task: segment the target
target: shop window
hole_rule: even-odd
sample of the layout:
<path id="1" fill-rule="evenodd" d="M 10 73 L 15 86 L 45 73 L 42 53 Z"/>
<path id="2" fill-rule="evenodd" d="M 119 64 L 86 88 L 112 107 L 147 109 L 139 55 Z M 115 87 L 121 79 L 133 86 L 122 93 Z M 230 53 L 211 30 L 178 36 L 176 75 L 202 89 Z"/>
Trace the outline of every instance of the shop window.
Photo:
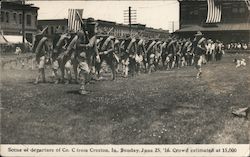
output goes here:
<path id="1" fill-rule="evenodd" d="M 26 15 L 26 22 L 27 26 L 31 26 L 31 15 Z"/>
<path id="2" fill-rule="evenodd" d="M 2 10 L 1 12 L 1 22 L 4 22 L 4 14 L 5 14 Z"/>
<path id="3" fill-rule="evenodd" d="M 243 14 L 244 12 L 245 14 L 246 9 L 244 7 L 240 7 L 242 8 L 239 8 L 239 13 Z"/>
<path id="4" fill-rule="evenodd" d="M 19 24 L 22 24 L 22 14 L 19 14 Z"/>
<path id="5" fill-rule="evenodd" d="M 239 12 L 238 9 L 239 8 L 232 8 L 232 12 L 236 14 L 237 13 Z"/>
<path id="6" fill-rule="evenodd" d="M 16 23 L 17 16 L 16 18 L 16 13 L 13 13 L 13 19 Z"/>
<path id="7" fill-rule="evenodd" d="M 9 12 L 6 12 L 6 22 L 9 23 Z"/>

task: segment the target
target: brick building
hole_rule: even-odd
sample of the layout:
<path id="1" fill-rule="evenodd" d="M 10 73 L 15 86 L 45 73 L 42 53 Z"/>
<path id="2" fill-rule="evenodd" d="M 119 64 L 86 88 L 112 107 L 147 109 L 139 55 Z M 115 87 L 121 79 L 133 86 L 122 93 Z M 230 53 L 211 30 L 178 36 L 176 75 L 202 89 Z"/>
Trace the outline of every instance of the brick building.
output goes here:
<path id="1" fill-rule="evenodd" d="M 130 34 L 130 32 L 129 25 L 117 23 L 116 22 L 101 20 L 96 20 L 97 24 L 98 22 L 98 26 L 97 28 L 98 34 L 107 33 L 108 33 L 117 37 L 125 37 L 125 36 Z M 46 32 L 46 35 L 51 38 L 55 33 L 60 32 L 58 33 L 67 31 L 67 29 L 68 19 L 52 19 L 48 20 L 38 20 L 38 28 L 40 29 L 44 28 L 48 25 L 48 28 Z M 145 26 L 147 25 L 139 24 L 132 24 L 131 27 L 131 35 L 133 36 L 139 33 L 146 37 L 157 38 L 166 38 L 170 35 L 168 30 L 156 29 L 148 27 Z M 84 22 L 87 19 L 83 19 Z"/>
<path id="2" fill-rule="evenodd" d="M 24 35 L 24 37 L 27 41 L 32 42 L 32 37 L 37 31 L 37 13 L 39 8 L 29 4 L 25 4 L 24 5 L 22 1 L 12 1 L 2 0 L 1 3 L 1 28 L 0 26 L 1 31 L 1 35 L 2 35 L 10 42 L 22 42 L 23 35 Z M 23 34 L 23 33 L 23 29 L 25 33 Z"/>
<path id="3" fill-rule="evenodd" d="M 188 37 L 193 36 L 195 32 L 200 31 L 205 34 L 206 37 L 214 39 L 218 39 L 225 42 L 249 42 L 250 36 L 250 12 L 249 3 L 245 0 L 178 0 L 180 5 L 180 29 L 175 32 L 181 36 Z"/>

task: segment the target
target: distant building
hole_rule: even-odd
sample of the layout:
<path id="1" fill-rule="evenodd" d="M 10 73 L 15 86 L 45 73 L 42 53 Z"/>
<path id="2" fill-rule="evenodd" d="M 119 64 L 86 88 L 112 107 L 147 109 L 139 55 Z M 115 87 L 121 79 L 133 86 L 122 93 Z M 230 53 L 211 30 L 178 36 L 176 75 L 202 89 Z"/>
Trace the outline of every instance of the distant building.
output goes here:
<path id="1" fill-rule="evenodd" d="M 250 7 L 249 1 L 245 0 L 201 0 L 178 0 L 180 5 L 180 29 L 175 32 L 184 37 L 189 37 L 194 35 L 197 31 L 201 31 L 207 37 L 213 39 L 217 39 L 226 42 L 249 42 L 250 36 Z"/>
<path id="2" fill-rule="evenodd" d="M 5 0 L 1 2 L 1 25 L 0 30 L 1 28 L 1 34 L 3 34 L 8 41 L 8 37 L 10 37 L 9 41 L 10 40 L 18 40 L 16 39 L 21 40 L 20 42 L 22 42 L 22 35 L 23 35 L 22 31 L 24 26 L 25 34 L 24 35 L 27 41 L 32 42 L 32 37 L 37 31 L 37 12 L 39 8 L 28 4 L 23 4 L 23 2 L 19 0 L 9 1 Z M 15 38 L 17 37 L 21 37 L 21 38 Z M 24 21 L 24 25 L 23 24 Z"/>
<path id="3" fill-rule="evenodd" d="M 109 33 L 107 34 L 113 35 L 117 37 L 125 37 L 125 36 L 130 34 L 130 32 L 129 25 L 117 23 L 116 22 L 101 20 L 96 20 L 97 24 L 98 22 L 98 26 L 97 28 L 98 34 L 103 34 Z M 52 19 L 48 20 L 38 20 L 38 25 L 39 29 L 45 28 L 47 25 L 48 27 L 46 34 L 48 37 L 52 37 L 55 33 L 59 33 L 67 31 L 68 25 L 67 27 L 68 21 L 67 19 Z M 131 35 L 134 36 L 138 34 L 141 35 L 143 34 L 144 37 L 159 38 L 166 38 L 170 35 L 168 30 L 157 29 L 146 27 L 146 25 L 140 24 L 132 24 L 131 27 Z M 87 19 L 83 19 L 84 22 Z"/>

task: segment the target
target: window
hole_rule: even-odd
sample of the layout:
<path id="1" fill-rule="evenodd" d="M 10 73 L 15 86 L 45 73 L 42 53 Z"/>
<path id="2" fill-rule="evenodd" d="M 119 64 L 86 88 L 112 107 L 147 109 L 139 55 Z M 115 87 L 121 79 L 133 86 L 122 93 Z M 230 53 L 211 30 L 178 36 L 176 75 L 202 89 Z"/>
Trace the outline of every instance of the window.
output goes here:
<path id="1" fill-rule="evenodd" d="M 6 12 L 6 22 L 9 23 L 9 12 Z"/>
<path id="2" fill-rule="evenodd" d="M 37 14 L 34 18 L 36 19 L 34 19 L 35 23 L 36 28 L 38 24 L 37 22 L 38 22 L 37 18 Z"/>
<path id="3" fill-rule="evenodd" d="M 19 14 L 19 24 L 22 24 L 22 14 Z"/>
<path id="4" fill-rule="evenodd" d="M 16 13 L 13 13 L 13 19 L 16 23 Z"/>
<path id="5" fill-rule="evenodd" d="M 4 22 L 4 14 L 5 14 L 2 10 L 1 12 L 1 22 Z"/>
<path id="6" fill-rule="evenodd" d="M 246 9 L 243 7 L 241 8 L 239 8 L 239 13 L 242 13 L 240 14 L 245 13 Z"/>
<path id="7" fill-rule="evenodd" d="M 232 8 L 232 12 L 234 13 L 238 13 L 238 8 Z"/>
<path id="8" fill-rule="evenodd" d="M 26 22 L 27 26 L 31 26 L 31 15 L 26 15 L 27 20 L 26 18 L 27 21 Z"/>

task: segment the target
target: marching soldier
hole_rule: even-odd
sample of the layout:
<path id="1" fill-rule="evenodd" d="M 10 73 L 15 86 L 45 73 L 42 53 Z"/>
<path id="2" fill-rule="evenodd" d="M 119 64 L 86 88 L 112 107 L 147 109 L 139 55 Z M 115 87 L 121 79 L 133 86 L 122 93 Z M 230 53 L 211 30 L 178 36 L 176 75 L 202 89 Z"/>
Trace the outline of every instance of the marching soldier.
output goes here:
<path id="1" fill-rule="evenodd" d="M 81 42 L 84 40 L 78 40 L 77 44 L 78 54 L 77 58 L 78 58 L 79 65 L 79 69 L 80 89 L 80 94 L 84 95 L 88 93 L 85 88 L 85 84 L 86 84 L 89 77 L 93 76 L 93 66 L 95 63 L 95 61 L 99 63 L 100 62 L 100 58 L 99 53 L 97 47 L 97 40 L 96 36 L 97 28 L 97 24 L 94 20 L 93 18 L 88 18 L 87 21 L 86 26 L 87 32 L 82 31 L 80 32 L 79 33 L 80 37 L 85 39 L 84 43 Z"/>
<path id="2" fill-rule="evenodd" d="M 129 55 L 129 69 L 131 72 L 133 77 L 135 75 L 136 69 L 136 60 L 135 60 L 137 52 L 137 47 L 136 40 L 133 36 L 131 39 L 130 37 L 130 41 L 129 44 L 126 49 L 126 53 L 130 54 Z"/>
<path id="3" fill-rule="evenodd" d="M 195 34 L 195 38 L 193 42 L 193 49 L 194 53 L 195 57 L 194 55 L 194 60 L 195 66 L 198 71 L 198 72 L 196 76 L 198 78 L 200 78 L 202 73 L 201 66 L 202 66 L 203 56 L 204 55 L 206 51 L 206 47 L 205 40 L 206 40 L 203 36 L 203 34 L 199 31 Z"/>
<path id="4" fill-rule="evenodd" d="M 176 52 L 175 59 L 175 63 L 178 69 L 179 67 L 180 69 L 181 59 L 182 55 L 181 54 L 182 46 L 182 42 L 179 38 L 179 40 L 177 40 L 176 45 Z"/>
<path id="5" fill-rule="evenodd" d="M 154 50 L 153 46 L 157 43 L 153 40 L 151 38 L 147 44 L 146 52 L 148 64 L 148 73 L 151 73 L 152 71 L 152 67 L 153 69 L 155 54 L 154 55 Z"/>
<path id="6" fill-rule="evenodd" d="M 75 76 L 76 82 L 77 80 L 77 76 L 76 65 L 77 65 L 75 57 L 76 55 L 76 44 L 79 37 L 78 35 L 74 35 L 76 34 L 74 33 L 70 35 L 75 37 L 71 40 L 67 46 L 66 50 L 58 56 L 59 68 L 60 66 L 61 72 L 61 81 L 64 82 L 64 78 L 65 70 L 67 75 L 68 80 L 67 80 L 66 84 L 70 83 L 71 79 L 71 69 L 72 65 L 74 66 Z"/>
<path id="7" fill-rule="evenodd" d="M 145 40 L 141 38 L 142 39 L 138 39 L 137 41 L 138 49 L 135 60 L 136 60 L 136 71 L 139 75 L 141 68 L 142 61 L 144 63 L 145 63 L 144 58 L 144 57 L 146 54 L 145 44 Z M 146 65 L 145 68 L 146 70 Z"/>
<path id="8" fill-rule="evenodd" d="M 161 40 L 160 42 L 158 38 L 156 41 L 156 43 L 153 47 L 155 57 L 154 55 L 154 62 L 153 60 L 155 69 L 156 71 L 159 67 L 158 66 L 161 55 L 161 51 L 162 53 L 161 48 L 162 43 Z"/>
<path id="9" fill-rule="evenodd" d="M 137 50 L 136 43 L 136 39 L 134 38 L 132 38 L 128 36 L 127 37 L 124 42 L 123 44 L 123 42 L 121 43 L 123 48 L 122 49 L 123 54 L 122 57 L 123 72 L 123 76 L 125 77 L 129 77 L 128 76 L 129 67 L 132 72 L 132 75 L 134 75 L 135 69 L 135 57 Z"/>
<path id="10" fill-rule="evenodd" d="M 41 81 L 42 82 L 44 83 L 46 81 L 45 78 L 45 70 L 46 56 L 49 50 L 48 42 L 48 38 L 43 35 L 48 27 L 45 27 L 41 32 L 36 35 L 34 40 L 33 43 L 32 51 L 35 53 L 36 60 L 38 64 L 38 74 L 34 83 L 37 84 Z M 40 80 L 41 79 L 43 80 Z"/>
<path id="11" fill-rule="evenodd" d="M 100 62 L 96 64 L 96 66 L 98 74 L 98 78 L 100 78 L 100 74 L 101 66 L 104 60 L 105 60 L 108 65 L 111 68 L 113 76 L 112 78 L 114 81 L 116 72 L 115 66 L 116 62 L 117 62 L 115 56 L 114 51 L 114 37 L 112 36 L 104 36 L 102 40 L 103 41 L 100 41 L 99 49 L 98 49 L 100 57 Z"/>
<path id="12" fill-rule="evenodd" d="M 51 55 L 52 61 L 52 69 L 55 76 L 55 83 L 56 85 L 59 81 L 59 78 L 58 73 L 59 65 L 58 58 L 61 53 L 66 50 L 66 48 L 68 41 L 71 37 L 69 33 L 65 33 L 65 34 L 60 35 L 58 41 L 56 38 L 53 42 L 54 46 L 53 44 L 54 49 L 52 53 L 52 57 Z"/>
<path id="13" fill-rule="evenodd" d="M 167 68 L 170 69 L 174 68 L 175 63 L 176 59 L 176 45 L 177 39 L 173 38 L 172 38 L 167 47 L 168 56 L 167 57 Z"/>
<path id="14" fill-rule="evenodd" d="M 161 56 L 163 68 L 165 69 L 165 63 L 168 55 L 167 46 L 171 40 L 169 37 L 161 46 Z"/>

